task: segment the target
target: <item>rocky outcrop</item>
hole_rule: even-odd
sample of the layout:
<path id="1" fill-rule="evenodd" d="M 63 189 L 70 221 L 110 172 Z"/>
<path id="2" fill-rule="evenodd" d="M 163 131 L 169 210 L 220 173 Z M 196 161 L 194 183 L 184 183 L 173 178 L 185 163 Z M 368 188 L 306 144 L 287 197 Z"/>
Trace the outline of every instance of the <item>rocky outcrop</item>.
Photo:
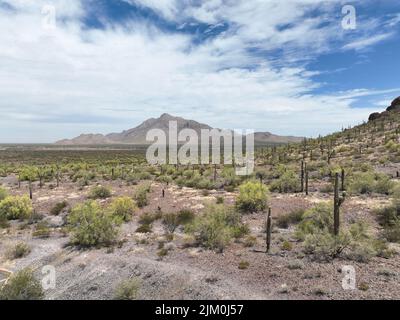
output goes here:
<path id="1" fill-rule="evenodd" d="M 378 112 L 372 113 L 369 117 L 369 121 L 374 121 L 381 118 L 386 117 L 391 113 L 396 112 L 400 112 L 400 97 L 399 97 L 394 100 L 393 100 L 391 104 L 386 110 L 386 111 L 380 113 Z"/>

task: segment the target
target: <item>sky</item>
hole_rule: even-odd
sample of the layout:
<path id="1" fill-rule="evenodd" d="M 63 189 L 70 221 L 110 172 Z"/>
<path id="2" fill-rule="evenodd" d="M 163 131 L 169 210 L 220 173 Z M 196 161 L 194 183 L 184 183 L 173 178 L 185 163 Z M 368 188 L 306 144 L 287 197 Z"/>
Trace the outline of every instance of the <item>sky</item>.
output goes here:
<path id="1" fill-rule="evenodd" d="M 368 119 L 370 113 L 384 110 L 400 93 L 400 0 L 323 1 L 311 0 L 70 0 L 0 0 L 0 143 L 45 143 L 76 136 L 82 133 L 104 133 L 117 132 L 137 126 L 144 120 L 166 113 L 191 119 L 219 128 L 250 129 L 278 134 L 313 137 L 333 132 Z"/>

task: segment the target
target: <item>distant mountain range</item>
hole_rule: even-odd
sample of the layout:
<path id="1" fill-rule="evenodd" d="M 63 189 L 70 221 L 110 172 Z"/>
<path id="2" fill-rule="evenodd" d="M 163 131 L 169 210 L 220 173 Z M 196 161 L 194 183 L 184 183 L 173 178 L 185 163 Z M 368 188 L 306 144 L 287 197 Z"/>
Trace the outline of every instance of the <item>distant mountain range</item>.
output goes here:
<path id="1" fill-rule="evenodd" d="M 66 139 L 55 142 L 58 145 L 96 145 L 119 144 L 143 145 L 150 144 L 152 143 L 146 140 L 147 132 L 152 129 L 160 129 L 164 131 L 168 138 L 169 121 L 177 121 L 178 132 L 184 129 L 193 129 L 200 137 L 201 129 L 213 129 L 209 126 L 195 121 L 173 116 L 166 113 L 157 118 L 151 118 L 145 121 L 137 127 L 118 133 L 111 133 L 106 135 L 100 134 L 82 134 L 79 136 L 72 139 Z M 302 137 L 286 136 L 281 136 L 266 132 L 255 132 L 255 144 L 278 144 L 292 142 L 300 142 L 304 139 Z"/>

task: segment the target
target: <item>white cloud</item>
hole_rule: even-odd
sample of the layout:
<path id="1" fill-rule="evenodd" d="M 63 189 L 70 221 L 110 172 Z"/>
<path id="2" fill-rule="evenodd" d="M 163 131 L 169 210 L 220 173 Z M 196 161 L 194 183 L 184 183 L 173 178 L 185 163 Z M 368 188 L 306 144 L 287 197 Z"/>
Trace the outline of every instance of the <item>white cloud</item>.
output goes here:
<path id="1" fill-rule="evenodd" d="M 211 24 L 229 20 L 230 30 L 198 46 L 193 46 L 192 35 L 181 33 L 166 33 L 150 26 L 133 22 L 124 28 L 110 27 L 105 30 L 84 30 L 79 19 L 84 13 L 79 1 L 57 0 L 57 15 L 69 18 L 52 33 L 41 28 L 41 6 L 48 1 L 31 1 L 28 6 L 22 6 L 23 1 L 9 1 L 19 10 L 16 14 L 10 14 L 0 10 L 0 105 L 0 141 L 51 141 L 85 132 L 103 132 L 119 131 L 135 125 L 149 117 L 166 112 L 196 119 L 214 126 L 236 128 L 244 127 L 284 134 L 313 135 L 330 132 L 348 124 L 353 124 L 368 116 L 372 109 L 365 109 L 355 112 L 350 105 L 361 95 L 377 94 L 370 90 L 329 95 L 318 95 L 310 93 L 320 85 L 312 80 L 315 73 L 293 62 L 329 50 L 331 41 L 341 36 L 332 24 L 320 26 L 327 19 L 328 5 L 323 16 L 304 19 L 305 14 L 316 7 L 315 1 L 207 1 L 197 7 L 184 7 L 176 1 L 134 0 L 163 14 L 166 18 L 179 21 L 191 16 Z M 249 47 L 261 50 L 286 49 L 281 64 L 286 63 L 285 67 L 276 67 L 276 62 L 268 54 L 261 57 L 249 53 Z M 291 28 L 278 28 L 289 23 Z"/>
<path id="2" fill-rule="evenodd" d="M 394 32 L 390 32 L 388 33 L 375 35 L 371 36 L 346 44 L 343 48 L 343 49 L 348 50 L 363 50 L 372 46 L 388 39 L 394 36 Z"/>

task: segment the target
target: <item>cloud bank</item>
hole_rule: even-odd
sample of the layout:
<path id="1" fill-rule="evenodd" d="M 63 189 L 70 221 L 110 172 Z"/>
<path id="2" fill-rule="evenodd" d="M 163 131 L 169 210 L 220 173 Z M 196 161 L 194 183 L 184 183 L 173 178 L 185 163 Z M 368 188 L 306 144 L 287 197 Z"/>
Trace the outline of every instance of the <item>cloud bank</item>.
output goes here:
<path id="1" fill-rule="evenodd" d="M 96 1 L 83 2 L 77 0 L 37 1 L 9 0 L 0 2 L 0 109 L 0 142 L 50 142 L 84 132 L 106 133 L 131 127 L 150 117 L 166 112 L 194 119 L 217 127 L 236 128 L 248 128 L 283 134 L 314 136 L 340 129 L 344 125 L 355 124 L 378 107 L 355 109 L 351 105 L 361 96 L 375 96 L 395 92 L 396 87 L 378 91 L 371 88 L 325 93 L 318 90 L 325 85 L 316 81 L 314 77 L 325 70 L 309 70 L 308 63 L 323 54 L 338 51 L 363 51 L 393 36 L 393 24 L 399 23 L 398 16 L 393 17 L 390 24 L 383 25 L 379 20 L 360 21 L 361 31 L 350 34 L 341 28 L 340 1 L 321 2 L 308 0 L 290 1 L 249 1 L 231 0 L 187 1 L 123 0 L 136 11 L 145 8 L 159 17 L 168 28 L 163 28 L 148 19 L 126 19 L 121 24 L 113 17 L 102 16 L 103 28 L 95 28 L 84 21 L 88 19 L 88 7 L 96 13 Z M 54 30 L 43 27 L 43 6 L 50 3 L 56 8 L 57 26 Z"/>

